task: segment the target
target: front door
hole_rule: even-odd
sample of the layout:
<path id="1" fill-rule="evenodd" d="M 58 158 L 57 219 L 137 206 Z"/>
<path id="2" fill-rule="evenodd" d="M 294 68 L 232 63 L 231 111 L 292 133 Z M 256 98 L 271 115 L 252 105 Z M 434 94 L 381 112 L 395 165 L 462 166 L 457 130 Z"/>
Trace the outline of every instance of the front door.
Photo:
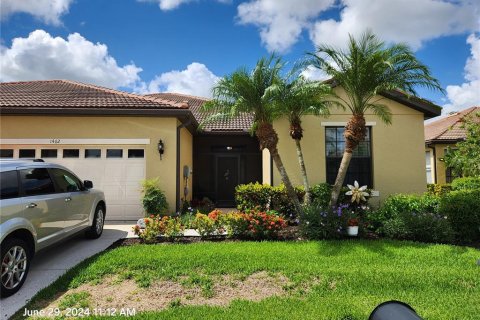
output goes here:
<path id="1" fill-rule="evenodd" d="M 239 156 L 217 156 L 216 177 L 216 188 L 217 200 L 216 205 L 219 207 L 231 207 L 235 206 L 235 188 L 239 183 Z"/>

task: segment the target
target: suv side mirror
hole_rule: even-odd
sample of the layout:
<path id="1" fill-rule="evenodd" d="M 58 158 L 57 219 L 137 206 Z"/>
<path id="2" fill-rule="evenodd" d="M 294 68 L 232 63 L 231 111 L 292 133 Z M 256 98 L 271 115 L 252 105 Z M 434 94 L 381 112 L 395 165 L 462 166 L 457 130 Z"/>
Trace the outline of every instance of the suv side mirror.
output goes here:
<path id="1" fill-rule="evenodd" d="M 84 188 L 87 189 L 91 189 L 93 188 L 93 184 L 92 181 L 88 180 L 86 180 L 82 183 L 84 184 Z"/>

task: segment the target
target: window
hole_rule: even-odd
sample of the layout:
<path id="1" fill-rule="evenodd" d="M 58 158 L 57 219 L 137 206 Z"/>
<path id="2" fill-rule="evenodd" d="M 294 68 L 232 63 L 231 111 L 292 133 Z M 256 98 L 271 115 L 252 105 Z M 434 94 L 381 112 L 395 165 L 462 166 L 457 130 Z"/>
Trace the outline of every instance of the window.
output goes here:
<path id="1" fill-rule="evenodd" d="M 57 169 L 53 168 L 55 169 L 51 169 L 52 176 L 57 185 L 59 192 L 63 193 L 68 192 L 74 192 L 81 191 L 82 187 L 82 185 L 80 181 L 76 176 L 72 174 L 67 171 L 61 169 Z"/>
<path id="2" fill-rule="evenodd" d="M 370 188 L 373 188 L 371 149 L 371 128 L 367 126 L 367 130 L 365 140 L 360 143 L 353 153 L 347 173 L 345 178 L 344 185 L 349 184 L 353 184 L 356 179 L 361 185 L 366 185 Z M 334 184 L 342 158 L 345 147 L 344 127 L 326 127 L 325 131 L 326 141 L 326 160 L 327 182 L 331 184 Z"/>
<path id="3" fill-rule="evenodd" d="M 453 170 L 451 167 L 447 167 L 445 173 L 445 174 L 446 183 L 451 183 L 454 179 L 459 177 L 459 176 L 454 174 Z M 444 154 L 447 155 L 448 153 L 456 150 L 456 148 L 451 149 L 447 148 L 444 149 Z"/>
<path id="4" fill-rule="evenodd" d="M 18 179 L 17 175 L 17 171 L 6 171 L 0 173 L 0 185 L 1 191 L 0 198 L 1 200 L 15 198 L 19 196 Z"/>
<path id="5" fill-rule="evenodd" d="M 100 158 L 101 156 L 101 149 L 85 149 L 85 158 Z"/>
<path id="6" fill-rule="evenodd" d="M 122 158 L 123 156 L 123 150 L 121 149 L 107 149 L 106 157 L 109 158 Z"/>
<path id="7" fill-rule="evenodd" d="M 0 149 L 0 158 L 13 158 L 14 153 L 13 149 Z"/>
<path id="8" fill-rule="evenodd" d="M 57 158 L 58 152 L 58 150 L 56 149 L 42 149 L 41 152 L 41 158 Z"/>
<path id="9" fill-rule="evenodd" d="M 144 158 L 144 150 L 142 149 L 128 149 L 128 158 Z"/>
<path id="10" fill-rule="evenodd" d="M 35 158 L 35 149 L 20 149 L 19 152 L 19 158 Z"/>
<path id="11" fill-rule="evenodd" d="M 427 183 L 429 184 L 433 183 L 433 178 L 431 162 L 431 151 L 426 151 L 425 155 L 426 161 L 426 173 Z"/>
<path id="12" fill-rule="evenodd" d="M 55 191 L 54 185 L 48 173 L 47 169 L 43 168 L 37 168 L 31 169 L 20 170 L 20 179 L 23 190 L 26 196 L 30 196 L 47 194 L 54 193 Z"/>
<path id="13" fill-rule="evenodd" d="M 64 149 L 63 152 L 63 158 L 79 158 L 79 149 Z"/>

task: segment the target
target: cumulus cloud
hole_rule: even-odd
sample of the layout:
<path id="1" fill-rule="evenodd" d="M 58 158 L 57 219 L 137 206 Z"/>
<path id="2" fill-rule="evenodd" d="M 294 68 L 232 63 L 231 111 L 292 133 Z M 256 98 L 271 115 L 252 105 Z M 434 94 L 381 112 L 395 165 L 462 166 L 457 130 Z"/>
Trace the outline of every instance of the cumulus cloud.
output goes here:
<path id="1" fill-rule="evenodd" d="M 212 97 L 211 89 L 220 78 L 211 72 L 205 65 L 197 62 L 193 62 L 184 70 L 179 71 L 175 70 L 163 73 L 157 76 L 147 84 L 143 83 L 133 90 L 139 93 L 173 92 L 199 96 L 206 97 Z"/>
<path id="2" fill-rule="evenodd" d="M 449 85 L 446 89 L 449 103 L 443 106 L 444 110 L 442 111 L 445 113 L 461 110 L 473 106 L 480 106 L 480 35 L 471 34 L 467 39 L 467 43 L 471 46 L 471 55 L 467 60 L 465 66 L 465 78 L 466 82 L 460 85 Z"/>
<path id="3" fill-rule="evenodd" d="M 143 70 L 132 63 L 127 65 L 119 66 L 116 61 L 109 53 L 106 44 L 92 43 L 77 33 L 70 34 L 66 39 L 59 37 L 53 37 L 44 30 L 36 30 L 24 38 L 14 38 L 11 47 L 1 47 L 0 56 L 1 81 L 39 80 L 50 79 L 68 79 L 115 88 L 133 86 L 139 79 L 138 73 Z"/>
<path id="4" fill-rule="evenodd" d="M 329 79 L 330 77 L 325 73 L 323 71 L 312 66 L 308 66 L 308 67 L 304 69 L 301 73 L 302 76 L 309 80 L 322 81 Z"/>
<path id="5" fill-rule="evenodd" d="M 2 0 L 1 3 L 0 17 L 2 20 L 15 13 L 20 12 L 30 14 L 42 20 L 46 23 L 56 25 L 60 24 L 60 17 L 69 11 L 69 7 L 73 0 Z"/>
<path id="6" fill-rule="evenodd" d="M 197 0 L 138 0 L 136 1 L 143 2 L 157 2 L 161 10 L 166 11 L 172 10 L 175 9 L 183 4 L 195 1 L 199 1 Z M 217 0 L 217 2 L 226 3 L 231 3 L 231 0 Z"/>
<path id="7" fill-rule="evenodd" d="M 358 35 L 366 30 L 370 29 L 386 41 L 399 42 L 406 42 L 416 49 L 420 48 L 425 41 L 448 35 L 459 34 L 477 29 L 479 9 L 478 1 L 468 0 L 463 1 L 415 0 L 341 0 L 343 7 L 341 11 L 339 20 L 332 19 L 317 21 L 310 32 L 310 37 L 315 44 L 325 43 L 337 46 L 344 46 L 347 42 L 348 34 Z"/>
<path id="8" fill-rule="evenodd" d="M 262 42 L 269 51 L 285 52 L 297 41 L 301 34 L 302 30 L 309 28 L 313 21 L 322 11 L 326 10 L 334 4 L 336 0 L 299 0 L 295 1 L 287 0 L 255 0 L 238 5 L 238 19 L 240 24 L 253 24 L 259 28 Z"/>

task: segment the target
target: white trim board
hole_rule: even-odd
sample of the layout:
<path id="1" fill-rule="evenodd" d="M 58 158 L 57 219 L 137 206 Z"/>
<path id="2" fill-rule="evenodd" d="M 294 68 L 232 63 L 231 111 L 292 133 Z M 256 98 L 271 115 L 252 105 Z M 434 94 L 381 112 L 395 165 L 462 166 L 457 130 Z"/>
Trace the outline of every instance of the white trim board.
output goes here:
<path id="1" fill-rule="evenodd" d="M 347 122 L 321 122 L 321 126 L 325 127 L 332 126 L 346 126 Z M 376 124 L 376 122 L 366 122 L 366 126 L 375 126 Z"/>
<path id="2" fill-rule="evenodd" d="M 52 138 L 50 139 L 0 139 L 0 144 L 3 145 L 150 145 L 150 139 L 70 139 Z"/>

